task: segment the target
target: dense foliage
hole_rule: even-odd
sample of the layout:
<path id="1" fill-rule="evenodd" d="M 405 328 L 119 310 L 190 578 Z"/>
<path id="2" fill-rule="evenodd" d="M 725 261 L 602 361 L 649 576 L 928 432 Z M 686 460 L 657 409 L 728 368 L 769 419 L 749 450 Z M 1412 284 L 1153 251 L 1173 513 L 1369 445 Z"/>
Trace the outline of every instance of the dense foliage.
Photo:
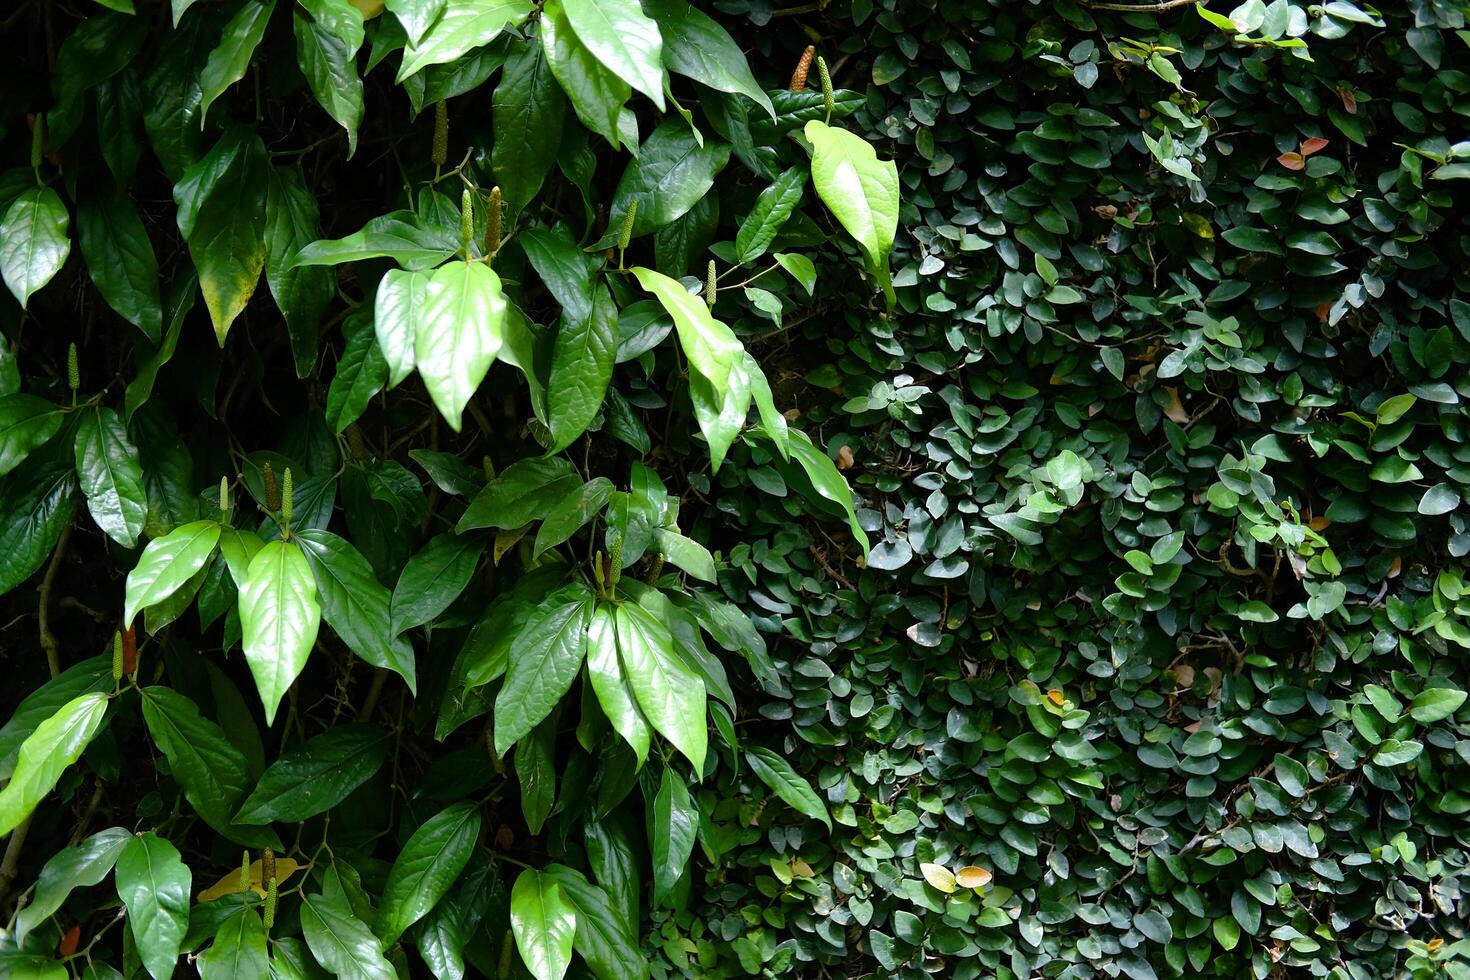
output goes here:
<path id="1" fill-rule="evenodd" d="M 182 968 L 215 978 L 518 975 L 634 980 L 650 973 L 639 943 L 651 907 L 687 904 L 700 813 L 690 792 L 723 771 L 753 773 L 796 807 L 828 819 L 814 789 L 777 754 L 741 743 L 729 666 L 775 679 L 762 634 L 716 590 L 717 560 L 680 512 L 736 454 L 759 454 L 866 555 L 850 492 L 837 467 L 799 428 L 740 337 L 768 331 L 815 289 L 819 271 L 856 263 L 892 303 L 888 261 L 899 217 L 898 171 L 840 123 L 858 100 L 829 86 L 767 94 L 726 29 L 682 0 L 477 0 L 141 2 L 24 3 L 8 16 L 0 218 L 0 271 L 8 288 L 0 392 L 0 586 L 7 623 L 8 720 L 0 731 L 1 974 L 9 978 L 173 976 Z"/>

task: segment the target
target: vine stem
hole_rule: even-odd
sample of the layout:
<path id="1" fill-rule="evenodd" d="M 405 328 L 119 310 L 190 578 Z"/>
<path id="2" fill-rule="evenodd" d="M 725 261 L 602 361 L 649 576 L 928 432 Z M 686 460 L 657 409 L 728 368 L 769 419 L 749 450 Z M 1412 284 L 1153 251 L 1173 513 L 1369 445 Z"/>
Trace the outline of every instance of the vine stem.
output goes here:
<path id="1" fill-rule="evenodd" d="M 1129 13 L 1158 13 L 1185 6 L 1196 6 L 1200 0 L 1159 0 L 1159 2 L 1146 4 L 1132 4 L 1101 2 L 1089 2 L 1090 9 L 1124 12 Z"/>

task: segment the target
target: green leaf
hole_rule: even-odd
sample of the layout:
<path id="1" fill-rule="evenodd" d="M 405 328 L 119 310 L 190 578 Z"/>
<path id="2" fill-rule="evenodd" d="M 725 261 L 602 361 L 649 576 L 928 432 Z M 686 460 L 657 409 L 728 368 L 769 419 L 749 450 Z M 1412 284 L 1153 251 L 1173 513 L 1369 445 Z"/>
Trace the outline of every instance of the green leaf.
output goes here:
<path id="1" fill-rule="evenodd" d="M 320 621 L 320 612 L 313 573 L 299 546 L 293 542 L 273 541 L 266 544 L 252 560 L 245 581 L 240 587 L 239 611 L 244 652 L 264 707 L 267 726 L 271 725 L 280 701 L 303 668 L 316 639 Z"/>
<path id="2" fill-rule="evenodd" d="M 173 845 L 150 831 L 132 838 L 123 849 L 116 863 L 116 891 L 127 910 L 127 920 L 139 958 L 154 980 L 167 980 L 172 977 L 188 924 L 192 875 Z"/>
<path id="3" fill-rule="evenodd" d="M 756 81 L 738 44 L 718 23 L 683 0 L 646 0 L 643 7 L 658 26 L 663 38 L 663 62 L 671 70 L 718 91 L 745 95 L 764 109 L 775 120 L 775 111 L 769 98 Z"/>
<path id="4" fill-rule="evenodd" d="M 78 241 L 90 276 L 105 301 L 121 316 L 136 327 L 154 344 L 159 343 L 162 327 L 162 311 L 158 262 L 145 228 L 135 205 L 127 194 L 117 191 L 105 197 L 82 196 L 78 205 L 77 221 Z"/>
<path id="5" fill-rule="evenodd" d="M 308 377 L 313 371 L 316 363 L 319 325 L 336 294 L 335 276 L 326 268 L 292 265 L 299 251 L 312 243 L 319 233 L 319 216 L 315 196 L 308 190 L 299 167 L 271 167 L 268 189 L 265 237 L 267 248 L 265 270 L 268 287 L 285 320 L 298 377 Z"/>
<path id="6" fill-rule="evenodd" d="M 10 718 L 0 730 L 0 780 L 9 779 L 14 772 L 20 747 L 42 722 L 54 715 L 64 705 L 82 694 L 111 691 L 114 685 L 111 674 L 111 653 L 78 663 L 29 693 L 19 704 Z"/>
<path id="7" fill-rule="evenodd" d="M 619 181 L 611 203 L 607 234 L 601 242 L 605 245 L 615 244 L 633 201 L 638 202 L 633 225 L 633 237 L 639 237 L 667 225 L 691 210 L 710 190 L 716 177 L 728 163 L 730 148 L 729 144 L 709 142 L 701 146 L 687 125 L 671 117 L 662 122 L 641 146 L 637 158 L 628 165 Z"/>
<path id="8" fill-rule="evenodd" d="M 99 407 L 81 413 L 75 440 L 76 467 L 80 485 L 86 497 L 89 510 L 98 527 L 125 548 L 133 548 L 143 528 L 147 512 L 147 499 L 138 451 L 129 439 L 123 422 L 111 408 Z"/>
<path id="9" fill-rule="evenodd" d="M 501 345 L 506 308 L 499 278 L 486 264 L 473 261 L 452 262 L 435 272 L 426 287 L 421 317 L 414 327 L 416 366 L 436 406 L 454 431 L 460 432 L 462 411 L 486 375 Z"/>
<path id="10" fill-rule="evenodd" d="M 666 768 L 653 805 L 653 831 L 651 843 L 654 872 L 653 901 L 655 905 L 663 904 L 685 872 L 690 860 L 698 831 L 699 816 L 683 779 L 671 768 Z"/>
<path id="11" fill-rule="evenodd" d="M 835 505 L 847 515 L 851 532 L 866 556 L 869 550 L 868 538 L 858 522 L 851 490 L 831 459 L 817 448 L 801 430 L 790 430 L 790 448 L 791 454 L 806 474 L 819 497 Z"/>
<path id="12" fill-rule="evenodd" d="M 445 894 L 463 870 L 470 857 L 481 828 L 481 816 L 476 803 L 466 801 L 452 805 L 429 819 L 410 837 L 390 869 L 375 925 L 375 931 L 385 945 L 391 945 L 408 927 L 428 913 Z"/>
<path id="13" fill-rule="evenodd" d="M 362 81 L 358 74 L 355 57 L 364 39 L 363 13 L 347 0 L 303 0 L 295 8 L 293 17 L 299 64 L 318 103 L 346 130 L 348 137 L 348 159 L 355 155 L 357 132 L 364 110 Z"/>
<path id="14" fill-rule="evenodd" d="M 554 715 L 544 720 L 527 736 L 516 743 L 514 762 L 520 791 L 522 813 L 528 830 L 533 835 L 539 835 L 554 805 L 556 790 L 555 745 L 556 727 Z"/>
<path id="15" fill-rule="evenodd" d="M 558 224 L 552 228 L 531 228 L 519 235 L 517 240 L 545 285 L 563 309 L 565 316 L 572 321 L 584 321 L 592 316 L 598 290 L 597 279 L 600 261 L 579 247 L 565 224 Z"/>
<path id="16" fill-rule="evenodd" d="M 701 432 L 709 445 L 712 469 L 717 472 L 730 447 L 745 425 L 752 396 L 743 351 L 722 383 L 712 383 L 701 375 L 690 378 L 689 394 Z"/>
<path id="17" fill-rule="evenodd" d="M 587 647 L 587 629 L 593 603 L 584 586 L 577 585 L 558 594 L 555 604 L 549 597 L 543 612 L 528 621 L 511 650 L 505 682 L 496 699 L 494 715 L 494 739 L 496 751 L 502 755 L 540 724 L 571 687 L 581 666 Z"/>
<path id="18" fill-rule="evenodd" d="M 192 269 L 185 269 L 170 285 L 165 305 L 168 312 L 166 328 L 160 345 L 151 351 L 142 345 L 135 354 L 137 373 L 126 387 L 124 399 L 124 417 L 131 426 L 135 413 L 151 398 L 158 373 L 174 356 L 185 318 L 192 311 L 197 295 L 197 280 Z"/>
<path id="19" fill-rule="evenodd" d="M 648 755 L 651 730 L 638 705 L 619 665 L 614 606 L 599 602 L 592 611 L 588 629 L 587 664 L 588 677 L 604 713 L 614 729 L 633 750 L 640 768 Z"/>
<path id="20" fill-rule="evenodd" d="M 364 320 L 348 333 L 346 343 L 328 392 L 325 419 L 335 434 L 340 434 L 361 416 L 373 398 L 387 382 L 389 372 L 387 362 L 377 344 L 375 330 Z M 349 317 L 349 323 L 344 325 L 344 331 L 348 329 L 353 317 Z"/>
<path id="21" fill-rule="evenodd" d="M 210 827 L 235 842 L 254 847 L 280 847 L 280 841 L 273 832 L 256 828 L 232 826 L 231 814 L 249 789 L 250 779 L 246 758 L 231 742 L 219 726 L 201 715 L 197 706 L 188 698 L 166 687 L 155 686 L 141 689 L 142 713 L 153 740 L 168 760 L 171 774 L 183 789 L 189 802 Z"/>
<path id="22" fill-rule="evenodd" d="M 550 864 L 546 868 L 542 876 L 558 885 L 575 912 L 577 925 L 572 946 L 582 957 L 599 980 L 643 980 L 649 976 L 648 961 L 639 948 L 638 938 L 621 908 L 613 903 L 607 891 L 589 881 L 581 872 L 559 864 Z"/>
<path id="23" fill-rule="evenodd" d="M 392 670 L 401 676 L 412 694 L 416 692 L 416 667 L 412 644 L 392 632 L 391 594 L 377 579 L 368 561 L 348 542 L 326 530 L 308 529 L 297 533 L 296 538 L 314 573 L 324 619 L 355 654 L 373 666 Z"/>
<path id="24" fill-rule="evenodd" d="M 478 528 L 517 528 L 545 516 L 553 505 L 572 488 L 581 486 L 583 482 L 570 462 L 560 457 L 533 457 L 517 461 L 488 483 L 467 508 L 456 529 L 459 533 Z"/>
<path id="25" fill-rule="evenodd" d="M 446 533 L 435 537 L 408 561 L 394 589 L 391 605 L 392 636 L 396 636 L 409 629 L 430 622 L 452 604 L 466 588 L 485 549 L 484 538 Z"/>
<path id="26" fill-rule="evenodd" d="M 0 973 L 10 980 L 68 980 L 71 976 L 67 968 L 61 961 L 53 960 L 41 955 L 12 951 L 0 952 Z M 89 975 L 83 980 L 95 980 Z"/>
<path id="27" fill-rule="evenodd" d="M 359 231 L 340 239 L 314 241 L 300 250 L 291 261 L 291 267 L 334 265 L 376 258 L 391 258 L 407 269 L 420 270 L 432 268 L 460 250 L 461 246 L 458 235 L 434 224 L 428 224 L 413 211 L 396 211 L 370 220 Z"/>
<path id="28" fill-rule="evenodd" d="M 227 89 L 245 76 L 255 51 L 262 39 L 275 6 L 275 0 L 246 0 L 224 27 L 219 44 L 211 52 L 200 78 L 201 98 L 198 113 L 202 123 L 210 107 Z"/>
<path id="29" fill-rule="evenodd" d="M 616 305 L 607 289 L 600 286 L 595 290 L 591 313 L 583 320 L 573 319 L 569 311 L 563 315 L 553 341 L 548 390 L 548 405 L 553 442 L 548 451 L 557 452 L 565 448 L 583 433 L 601 409 L 611 377 L 616 355 L 618 314 Z"/>
<path id="30" fill-rule="evenodd" d="M 74 512 L 76 483 L 72 454 L 60 452 L 65 446 L 47 446 L 0 482 L 0 554 L 6 557 L 0 564 L 0 595 L 10 591 L 37 571 L 52 552 Z"/>
<path id="31" fill-rule="evenodd" d="M 489 43 L 502 33 L 506 28 L 520 23 L 535 9 L 530 0 L 447 0 L 442 14 L 420 38 L 406 50 L 396 79 L 401 82 L 429 65 L 451 62 L 468 52 Z"/>
<path id="32" fill-rule="evenodd" d="M 511 927 L 523 962 L 536 980 L 561 980 L 570 965 L 575 934 L 579 925 L 575 910 L 556 881 L 541 872 L 528 868 L 520 873 L 512 888 L 510 906 Z"/>
<path id="33" fill-rule="evenodd" d="M 1267 230 L 1244 226 L 1237 226 L 1225 230 L 1221 236 L 1226 242 L 1244 251 L 1277 255 L 1285 254 L 1275 234 Z"/>
<path id="34" fill-rule="evenodd" d="M 380 280 L 374 308 L 374 322 L 377 345 L 388 368 L 387 387 L 391 389 L 404 380 L 414 369 L 415 325 L 421 317 L 430 277 L 427 273 L 402 270 L 390 270 Z"/>
<path id="35" fill-rule="evenodd" d="M 784 172 L 760 194 L 750 212 L 740 226 L 736 239 L 736 252 L 740 263 L 749 263 L 763 255 L 802 199 L 807 177 L 801 169 L 793 167 Z"/>
<path id="36" fill-rule="evenodd" d="M 590 129 L 616 147 L 622 142 L 619 130 L 619 116 L 631 93 L 630 86 L 601 63 L 579 38 L 568 19 L 562 0 L 546 0 L 542 7 L 540 36 L 544 54 L 553 76 L 569 99 L 578 118 Z"/>
<path id="37" fill-rule="evenodd" d="M 212 944 L 200 955 L 198 963 L 201 980 L 259 980 L 270 974 L 266 931 L 259 914 L 247 904 L 238 908 L 216 930 Z"/>
<path id="38" fill-rule="evenodd" d="M 753 772 L 781 799 L 802 814 L 822 822 L 831 830 L 832 824 L 826 807 L 806 779 L 802 778 L 783 757 L 765 747 L 753 746 L 745 750 L 745 756 Z"/>
<path id="39" fill-rule="evenodd" d="M 899 186 L 896 166 L 893 161 L 879 161 L 871 144 L 850 132 L 812 119 L 802 130 L 813 149 L 811 168 L 814 186 L 819 196 L 858 244 L 866 257 L 869 270 L 886 278 L 888 255 L 893 246 L 897 226 L 899 206 Z"/>
<path id="40" fill-rule="evenodd" d="M 20 745 L 14 769 L 9 782 L 0 792 L 0 836 L 10 833 L 25 819 L 54 787 L 64 771 L 78 759 L 101 725 L 108 707 L 109 695 L 100 691 L 79 696 L 65 704 L 39 725 Z"/>
<path id="41" fill-rule="evenodd" d="M 133 835 L 123 827 L 113 827 L 94 834 L 77 844 L 64 848 L 50 858 L 40 872 L 29 902 L 16 913 L 15 927 L 17 939 L 23 943 L 26 935 L 60 909 L 75 888 L 97 885 L 111 872 L 120 854 Z"/>
<path id="42" fill-rule="evenodd" d="M 716 580 L 714 559 L 709 550 L 696 541 L 674 531 L 664 528 L 655 528 L 654 539 L 660 552 L 673 564 L 695 578 L 713 584 Z"/>
<path id="43" fill-rule="evenodd" d="M 303 895 L 300 908 L 300 922 L 303 936 L 317 961 L 331 973 L 342 980 L 397 980 L 397 974 L 384 956 L 378 939 L 353 911 L 344 894 L 340 890 L 332 894 Z"/>
<path id="44" fill-rule="evenodd" d="M 681 283 L 650 269 L 636 267 L 631 270 L 645 291 L 652 293 L 673 319 L 681 346 L 692 367 L 710 383 L 723 388 L 728 382 L 729 375 L 743 352 L 743 347 L 728 326 L 713 317 L 704 301 L 688 292 Z"/>
<path id="45" fill-rule="evenodd" d="M 125 591 L 124 627 L 131 627 L 137 612 L 146 607 L 164 601 L 203 569 L 220 538 L 221 528 L 216 521 L 198 521 L 183 525 L 168 534 L 149 543 L 135 567 L 128 575 Z"/>
<path id="46" fill-rule="evenodd" d="M 389 754 L 389 735 L 381 729 L 367 724 L 348 724 L 336 727 L 310 739 L 297 748 L 285 753 L 267 769 L 233 818 L 239 824 L 262 824 L 274 821 L 296 823 L 325 812 L 337 805 L 381 767 Z"/>
<path id="47" fill-rule="evenodd" d="M 604 477 L 597 477 L 578 488 L 573 488 L 557 500 L 547 513 L 536 537 L 532 553 L 533 559 L 537 559 L 548 550 L 568 540 L 578 530 L 593 520 L 608 502 L 614 489 L 612 482 Z"/>
<path id="48" fill-rule="evenodd" d="M 253 295 L 266 261 L 267 196 L 270 170 L 264 145 L 253 128 L 242 126 L 229 130 L 203 158 L 187 169 L 174 188 L 174 199 L 178 207 L 177 222 L 198 273 L 200 285 L 219 342 L 222 347 L 229 328 Z"/>
<path id="49" fill-rule="evenodd" d="M 566 16 L 577 37 L 603 66 L 624 82 L 649 97 L 662 113 L 665 107 L 663 91 L 666 77 L 662 65 L 663 43 L 658 24 L 644 14 L 637 0 L 563 0 Z"/>
<path id="50" fill-rule="evenodd" d="M 33 452 L 51 439 L 61 427 L 65 415 L 61 408 L 42 399 L 26 394 L 15 393 L 0 396 L 0 477 L 10 472 Z"/>
<path id="51" fill-rule="evenodd" d="M 1409 713 L 1414 720 L 1424 724 L 1431 724 L 1452 716 L 1465 702 L 1468 694 L 1464 691 L 1452 688 L 1431 688 L 1423 691 L 1414 697 L 1410 705 Z"/>
<path id="52" fill-rule="evenodd" d="M 553 75 L 543 47 L 539 42 L 516 44 L 506 62 L 501 80 L 493 92 L 492 125 L 495 136 L 491 150 L 491 167 L 507 202 L 515 212 L 524 208 L 536 195 L 555 162 L 562 137 L 568 102 Z"/>
<path id="53" fill-rule="evenodd" d="M 668 628 L 643 607 L 628 602 L 617 607 L 615 618 L 619 658 L 623 673 L 639 707 L 651 725 L 691 761 L 696 772 L 702 772 L 707 748 L 707 728 L 705 722 L 706 691 L 701 678 L 675 654 Z"/>
<path id="54" fill-rule="evenodd" d="M 446 5 L 446 0 L 386 0 L 386 8 L 393 13 L 403 28 L 409 44 L 417 44 L 425 33 L 441 15 Z"/>
<path id="55" fill-rule="evenodd" d="M 67 234 L 69 215 L 59 196 L 48 187 L 35 187 L 22 192 L 10 205 L 0 222 L 0 275 L 23 308 L 27 308 L 30 296 L 47 284 L 63 266 L 70 252 L 70 241 Z"/>

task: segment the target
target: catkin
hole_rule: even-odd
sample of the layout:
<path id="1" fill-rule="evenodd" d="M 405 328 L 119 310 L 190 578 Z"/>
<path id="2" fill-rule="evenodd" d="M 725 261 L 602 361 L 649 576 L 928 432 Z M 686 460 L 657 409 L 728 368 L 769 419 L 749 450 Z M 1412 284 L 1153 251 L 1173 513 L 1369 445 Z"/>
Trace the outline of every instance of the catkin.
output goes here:
<path id="1" fill-rule="evenodd" d="M 78 349 L 76 343 L 71 343 L 68 348 L 67 361 L 68 383 L 71 391 L 75 393 L 81 386 Z"/>
<path id="2" fill-rule="evenodd" d="M 637 199 L 633 199 L 628 206 L 619 235 L 618 245 L 620 250 L 626 250 L 631 243 L 639 203 Z"/>
<path id="3" fill-rule="evenodd" d="M 229 484 L 227 476 L 222 476 L 219 489 L 219 508 L 221 512 L 222 518 L 227 518 L 229 510 L 230 499 L 229 498 Z"/>
<path id="4" fill-rule="evenodd" d="M 250 865 L 250 854 L 248 848 L 242 852 L 242 861 L 240 875 L 241 893 L 249 892 L 251 886 Z"/>
<path id="5" fill-rule="evenodd" d="M 485 255 L 492 257 L 499 252 L 502 234 L 503 200 L 501 189 L 497 184 L 490 191 L 486 218 Z"/>
<path id="6" fill-rule="evenodd" d="M 623 540 L 620 535 L 612 544 L 608 574 L 609 587 L 616 587 L 621 576 L 623 545 Z"/>
<path id="7" fill-rule="evenodd" d="M 264 909 L 264 924 L 267 931 L 274 925 L 278 893 L 278 885 L 276 875 L 275 856 L 272 850 L 266 848 L 262 854 L 262 876 L 266 889 L 266 899 Z"/>
<path id="8" fill-rule="evenodd" d="M 119 681 L 123 675 L 123 640 L 121 631 L 117 631 L 114 637 L 112 667 L 112 676 L 115 682 Z"/>
<path id="9" fill-rule="evenodd" d="M 651 585 L 656 583 L 661 575 L 665 562 L 665 557 L 660 553 L 654 556 L 653 561 L 648 573 L 646 582 Z"/>
<path id="10" fill-rule="evenodd" d="M 435 117 L 431 159 L 436 167 L 442 167 L 447 163 L 448 147 L 448 126 L 447 103 L 442 100 L 435 104 Z"/>
<path id="11" fill-rule="evenodd" d="M 823 101 L 825 111 L 829 117 L 835 109 L 835 97 L 828 67 L 824 58 L 818 56 L 816 60 L 822 89 Z"/>
<path id="12" fill-rule="evenodd" d="M 283 487 L 281 493 L 281 511 L 283 522 L 288 528 L 292 520 L 293 502 L 293 479 L 292 470 L 288 467 L 284 472 Z"/>
<path id="13" fill-rule="evenodd" d="M 815 46 L 809 45 L 804 51 L 791 78 L 789 89 L 794 93 L 799 93 L 804 91 L 808 74 L 815 52 Z"/>
<path id="14" fill-rule="evenodd" d="M 279 511 L 281 507 L 281 492 L 271 463 L 268 459 L 263 465 L 262 475 L 266 508 L 270 511 Z"/>
<path id="15" fill-rule="evenodd" d="M 36 114 L 33 121 L 32 140 L 30 154 L 30 165 L 33 170 L 39 169 L 42 161 L 44 145 L 45 114 Z"/>
<path id="16" fill-rule="evenodd" d="M 465 186 L 462 192 L 461 217 L 461 236 L 462 244 L 467 252 L 474 236 L 474 192 L 469 186 Z"/>
<path id="17" fill-rule="evenodd" d="M 711 310 L 714 307 L 717 293 L 717 285 L 716 266 L 715 261 L 712 259 L 708 262 L 705 288 L 707 305 Z"/>

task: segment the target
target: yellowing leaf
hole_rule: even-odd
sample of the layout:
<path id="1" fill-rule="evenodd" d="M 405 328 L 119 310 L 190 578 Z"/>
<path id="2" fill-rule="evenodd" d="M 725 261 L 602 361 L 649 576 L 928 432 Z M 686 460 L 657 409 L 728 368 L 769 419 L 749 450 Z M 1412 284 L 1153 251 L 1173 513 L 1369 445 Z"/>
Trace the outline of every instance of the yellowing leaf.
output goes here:
<path id="1" fill-rule="evenodd" d="M 921 863 L 920 870 L 928 884 L 938 890 L 947 894 L 955 892 L 957 877 L 943 866 L 932 863 Z"/>
<path id="2" fill-rule="evenodd" d="M 957 883 L 962 887 L 979 889 L 986 886 L 994 879 L 991 871 L 975 866 L 967 866 L 960 869 L 954 876 Z"/>
<path id="3" fill-rule="evenodd" d="M 242 892 L 240 868 L 234 868 L 208 888 L 201 891 L 196 897 L 198 902 L 208 902 L 230 894 Z M 266 891 L 263 881 L 262 862 L 256 859 L 249 867 L 249 888 L 260 897 L 265 897 Z M 302 866 L 290 858 L 278 856 L 275 860 L 277 883 L 283 883 Z"/>

